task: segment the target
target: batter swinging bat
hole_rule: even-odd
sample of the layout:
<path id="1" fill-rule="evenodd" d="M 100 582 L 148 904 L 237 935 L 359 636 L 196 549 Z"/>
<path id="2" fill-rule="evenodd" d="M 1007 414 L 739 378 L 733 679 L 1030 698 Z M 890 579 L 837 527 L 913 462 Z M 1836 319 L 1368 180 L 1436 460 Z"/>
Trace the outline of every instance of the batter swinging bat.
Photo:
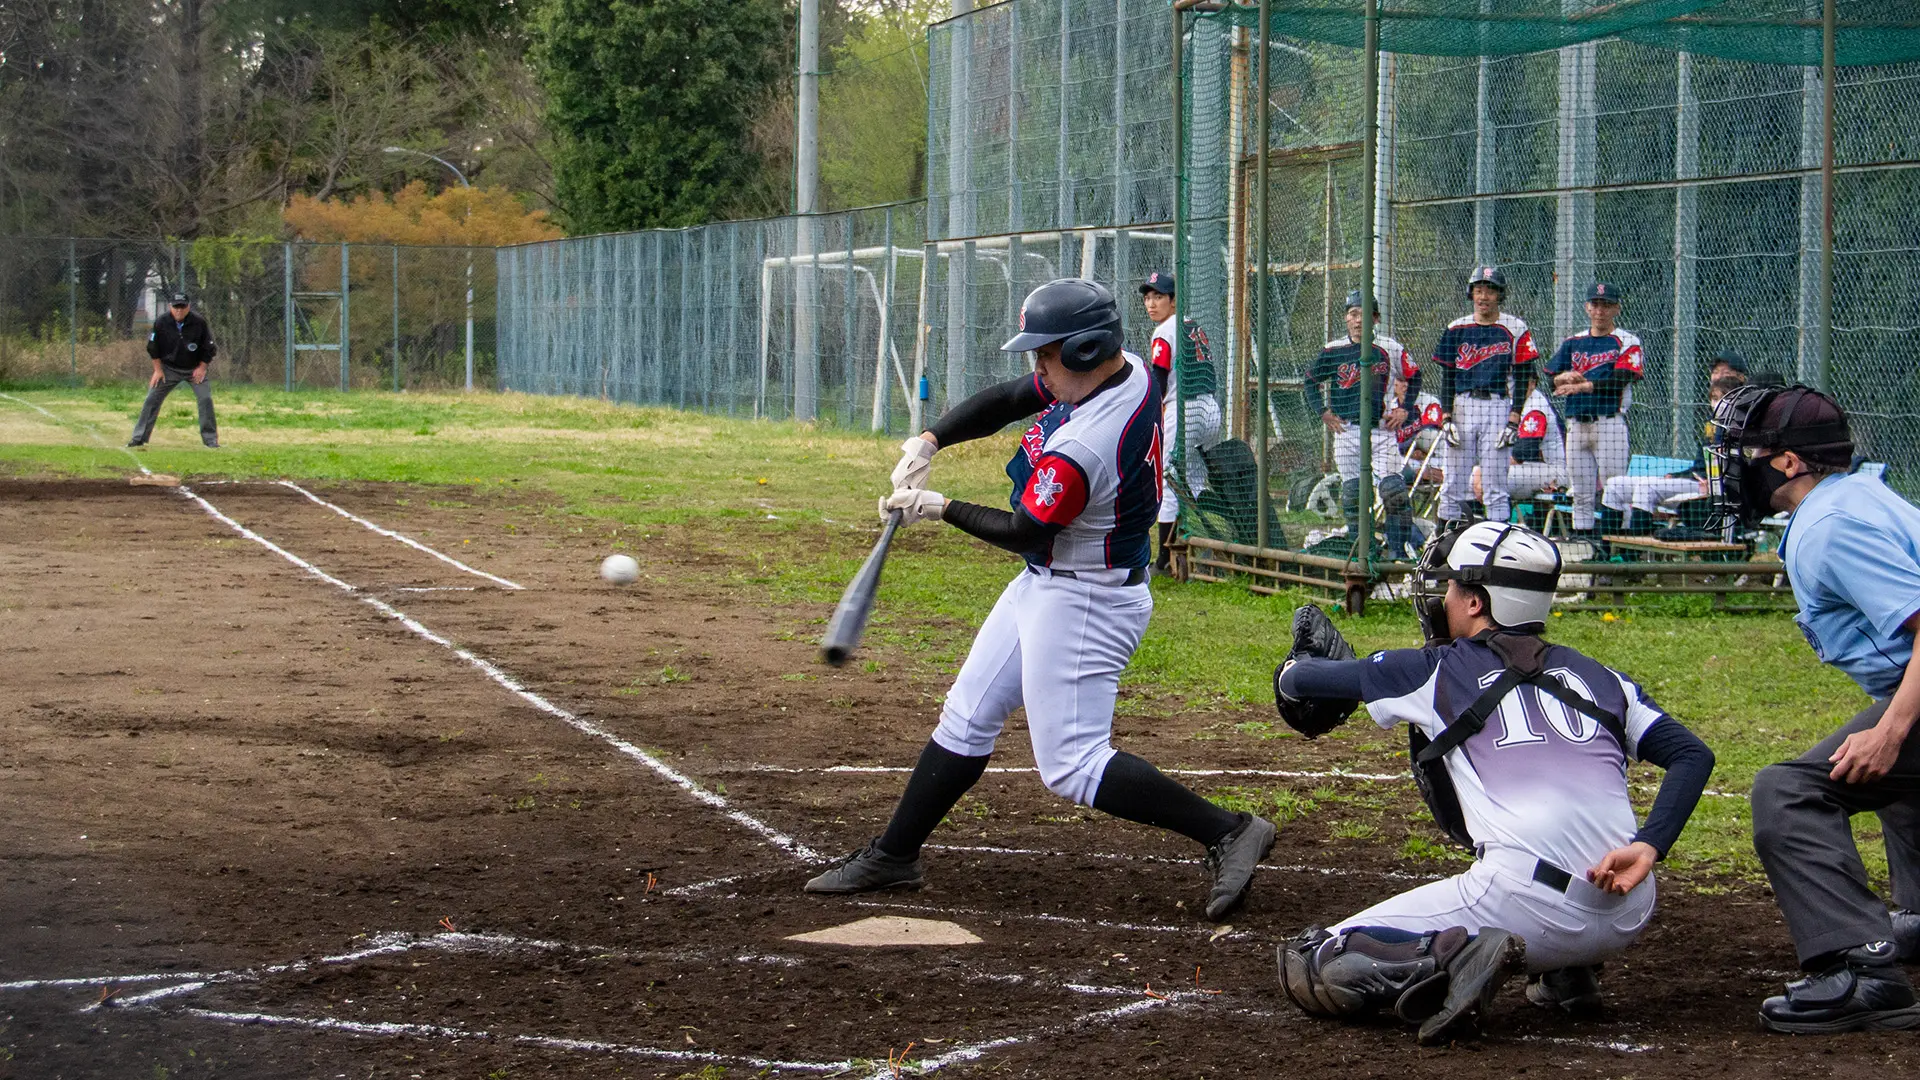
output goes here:
<path id="1" fill-rule="evenodd" d="M 821 647 L 821 658 L 830 666 L 842 666 L 861 640 L 871 612 L 879 579 L 893 537 L 901 523 L 902 511 L 896 509 L 890 515 L 876 544 L 858 572 L 846 588 L 829 622 Z"/>

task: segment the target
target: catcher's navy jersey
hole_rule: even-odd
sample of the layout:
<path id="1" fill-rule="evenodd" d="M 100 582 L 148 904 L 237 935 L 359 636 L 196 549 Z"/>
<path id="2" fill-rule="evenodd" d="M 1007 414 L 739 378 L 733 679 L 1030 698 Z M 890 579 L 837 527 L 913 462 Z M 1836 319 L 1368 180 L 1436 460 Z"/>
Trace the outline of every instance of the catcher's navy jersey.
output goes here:
<path id="1" fill-rule="evenodd" d="M 1632 680 L 1569 647 L 1553 645 L 1546 654 L 1545 672 L 1623 721 L 1629 745 L 1623 749 L 1596 721 L 1527 685 L 1510 692 L 1481 730 L 1445 758 L 1470 833 L 1479 843 L 1517 848 L 1563 868 L 1595 866 L 1607 853 L 1632 841 L 1638 827 L 1626 785 L 1626 764 L 1644 734 L 1665 715 Z M 1363 697 L 1375 722 L 1385 729 L 1402 722 L 1416 725 L 1430 739 L 1436 738 L 1504 671 L 1504 662 L 1485 644 L 1461 638 L 1442 648 L 1394 650 L 1373 654 L 1362 681 Z"/>
<path id="2" fill-rule="evenodd" d="M 1442 333 L 1433 356 L 1434 362 L 1450 374 L 1451 388 L 1454 393 L 1490 393 L 1506 396 L 1516 366 L 1529 365 L 1538 358 L 1538 352 L 1525 321 L 1503 311 L 1494 324 L 1481 325 L 1471 315 L 1455 320 Z M 1442 401 L 1450 409 L 1453 402 Z"/>
<path id="3" fill-rule="evenodd" d="M 1028 557 L 1030 562 L 1057 569 L 1080 570 L 1145 567 L 1150 559 L 1149 534 L 1162 498 L 1163 468 L 1161 437 L 1162 403 L 1160 385 L 1137 355 L 1126 352 L 1127 377 L 1075 405 L 1053 401 L 1026 432 L 1006 471 L 1013 482 L 1010 505 L 1038 522 L 1061 527 L 1044 554 Z"/>
<path id="4" fill-rule="evenodd" d="M 1546 366 L 1548 376 L 1570 371 L 1578 373 L 1595 385 L 1592 391 L 1566 396 L 1565 411 L 1569 419 L 1588 419 L 1620 415 L 1624 411 L 1622 396 L 1633 382 L 1641 379 L 1644 369 L 1644 355 L 1640 339 L 1628 332 L 1617 329 L 1609 335 L 1580 334 L 1564 339 Z"/>

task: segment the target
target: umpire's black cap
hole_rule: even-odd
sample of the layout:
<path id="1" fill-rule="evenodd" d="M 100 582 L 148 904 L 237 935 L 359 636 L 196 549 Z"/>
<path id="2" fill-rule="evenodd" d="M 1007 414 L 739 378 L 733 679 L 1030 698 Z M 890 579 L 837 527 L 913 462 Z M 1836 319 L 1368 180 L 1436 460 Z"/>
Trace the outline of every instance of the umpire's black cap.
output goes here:
<path id="1" fill-rule="evenodd" d="M 1591 302 L 1597 301 L 1618 304 L 1622 302 L 1623 295 L 1618 286 L 1605 282 L 1594 282 L 1586 293 L 1586 301 Z"/>
<path id="2" fill-rule="evenodd" d="M 1138 291 L 1143 296 L 1150 292 L 1156 292 L 1170 297 L 1176 295 L 1176 288 L 1175 277 L 1171 274 L 1157 270 L 1150 273 L 1138 287 Z"/>

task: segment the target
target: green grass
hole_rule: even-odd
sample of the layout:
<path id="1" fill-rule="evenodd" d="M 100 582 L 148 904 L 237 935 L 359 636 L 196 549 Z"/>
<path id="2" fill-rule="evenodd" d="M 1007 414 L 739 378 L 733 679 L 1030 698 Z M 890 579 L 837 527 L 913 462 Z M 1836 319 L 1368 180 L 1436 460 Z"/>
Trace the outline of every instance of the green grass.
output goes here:
<path id="1" fill-rule="evenodd" d="M 175 394 L 142 458 L 152 469 L 193 477 L 399 482 L 443 487 L 438 503 L 486 496 L 591 534 L 604 530 L 610 550 L 664 542 L 698 546 L 719 557 L 723 576 L 744 595 L 785 604 L 807 602 L 819 621 L 868 550 L 876 530 L 874 505 L 897 453 L 897 440 L 858 432 L 525 395 L 296 392 L 221 384 L 215 393 L 225 451 L 199 449 L 190 394 Z M 1706 613 L 1697 605 L 1652 603 L 1609 622 L 1594 613 L 1570 613 L 1552 620 L 1550 635 L 1628 673 L 1711 744 L 1719 757 L 1713 787 L 1743 794 L 1760 766 L 1799 754 L 1866 702 L 1845 677 L 1817 664 L 1789 616 Z M 1236 586 L 1155 582 L 1153 622 L 1125 677 L 1128 713 L 1151 716 L 1196 709 L 1228 713 L 1202 737 L 1270 748 L 1298 746 L 1271 713 L 1271 671 L 1289 637 L 1291 611 L 1310 596 L 1258 597 Z M 868 641 L 897 652 L 911 671 L 931 679 L 956 669 L 974 630 L 1011 574 L 1013 560 L 948 528 L 920 526 L 903 531 L 888 566 Z M 121 476 L 130 470 L 123 444 L 145 391 L 141 386 L 14 386 L 1 389 L 56 413 L 64 426 L 0 398 L 0 474 L 20 476 Z M 1672 860 L 1678 869 L 1757 874 L 1744 798 L 1706 798 Z M 955 497 L 1002 506 L 1010 436 L 945 450 L 936 458 L 931 486 Z M 1328 764 L 1379 772 L 1405 743 L 1358 719 L 1312 747 Z M 1323 797 L 1224 788 L 1218 796 L 1284 815 L 1338 814 L 1349 833 L 1386 810 Z M 1374 604 L 1364 617 L 1338 619 L 1343 630 L 1362 651 L 1417 644 L 1417 629 L 1406 605 Z M 1659 772 L 1636 764 L 1630 779 L 1644 809 Z M 634 686 L 672 683 L 677 670 L 640 670 Z M 1877 875 L 1884 872 L 1876 842 L 1867 856 Z M 797 620 L 795 636 L 819 632 Z"/>

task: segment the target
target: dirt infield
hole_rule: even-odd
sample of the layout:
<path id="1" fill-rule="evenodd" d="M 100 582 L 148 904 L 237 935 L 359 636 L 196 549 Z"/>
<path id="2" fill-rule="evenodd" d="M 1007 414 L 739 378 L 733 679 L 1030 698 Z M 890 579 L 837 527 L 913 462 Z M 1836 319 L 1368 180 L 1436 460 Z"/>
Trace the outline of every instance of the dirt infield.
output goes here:
<path id="1" fill-rule="evenodd" d="M 1272 942 L 1445 869 L 1383 848 L 1286 831 L 1227 935 L 1194 917 L 1205 888 L 1191 845 L 1067 806 L 1043 791 L 1017 730 L 1004 742 L 993 773 L 936 836 L 927 890 L 854 902 L 799 894 L 814 862 L 851 848 L 880 827 L 903 778 L 928 732 L 943 686 L 891 662 L 830 672 L 813 661 L 814 610 L 769 606 L 693 543 L 635 543 L 642 582 L 616 590 L 592 576 L 611 526 L 556 514 L 536 499 L 483 503 L 467 491 L 234 484 L 134 490 L 123 483 L 0 483 L 0 717 L 0 1077 L 522 1077 L 987 1074 L 1043 1077 L 1341 1075 L 1899 1076 L 1920 1069 L 1920 1042 L 1905 1034 L 1801 1042 L 1760 1036 L 1752 1015 L 1791 957 L 1769 897 L 1749 886 L 1712 896 L 1672 889 L 1650 934 L 1607 973 L 1608 1015 L 1583 1024 L 1538 1013 L 1508 991 L 1483 1041 L 1423 1051 L 1396 1027 L 1336 1027 L 1306 1020 L 1275 996 Z M 1119 741 L 1170 767 L 1314 772 L 1310 747 L 1190 739 L 1220 717 L 1124 717 Z M 785 938 L 877 913 L 954 919 L 984 941 L 956 948 L 849 950 Z M 1405 783 L 1304 776 L 1263 783 L 1371 785 L 1389 817 L 1411 808 Z"/>

